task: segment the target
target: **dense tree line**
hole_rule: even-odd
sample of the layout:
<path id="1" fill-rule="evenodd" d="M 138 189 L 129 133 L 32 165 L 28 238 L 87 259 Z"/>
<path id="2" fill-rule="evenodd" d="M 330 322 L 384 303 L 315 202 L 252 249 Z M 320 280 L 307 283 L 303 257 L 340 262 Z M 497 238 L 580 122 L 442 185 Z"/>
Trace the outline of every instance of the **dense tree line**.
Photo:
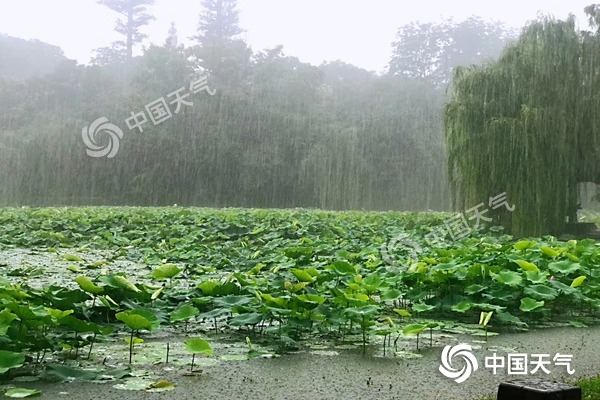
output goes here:
<path id="1" fill-rule="evenodd" d="M 103 0 L 103 4 L 119 12 L 122 18 L 116 27 L 125 40 L 99 50 L 93 66 L 62 63 L 46 76 L 19 80 L 0 76 L 0 205 L 60 205 L 103 204 L 274 207 L 316 207 L 330 209 L 416 210 L 449 208 L 444 139 L 442 133 L 442 111 L 445 92 L 444 77 L 452 66 L 429 66 L 436 71 L 435 79 L 424 74 L 407 74 L 400 55 L 410 50 L 400 40 L 396 41 L 389 74 L 381 76 L 338 60 L 314 67 L 284 53 L 282 46 L 255 52 L 237 37 L 241 31 L 234 0 L 205 0 L 194 46 L 180 46 L 174 25 L 163 45 L 151 45 L 140 57 L 132 57 L 132 49 L 141 39 L 139 28 L 152 20 L 145 7 L 153 1 Z M 81 131 L 102 116 L 124 132 L 115 157 L 88 157 Z M 129 129 L 132 116 L 144 111 L 149 116 L 146 106 L 163 97 L 167 104 L 177 98 L 177 90 L 185 102 L 167 105 L 173 116 L 155 125 L 149 120 L 139 128 Z M 458 24 L 446 21 L 438 33 L 454 39 L 454 46 L 460 49 Z M 489 24 L 475 19 L 470 22 L 471 29 L 489 29 Z M 100 131 L 98 144 L 107 145 L 112 137 Z M 419 68 L 425 69 L 436 60 L 424 57 Z M 499 40 L 505 40 L 504 30 L 498 24 Z M 472 45 L 474 38 L 464 42 L 465 48 Z M 129 9 L 121 7 L 125 3 L 136 6 Z"/>

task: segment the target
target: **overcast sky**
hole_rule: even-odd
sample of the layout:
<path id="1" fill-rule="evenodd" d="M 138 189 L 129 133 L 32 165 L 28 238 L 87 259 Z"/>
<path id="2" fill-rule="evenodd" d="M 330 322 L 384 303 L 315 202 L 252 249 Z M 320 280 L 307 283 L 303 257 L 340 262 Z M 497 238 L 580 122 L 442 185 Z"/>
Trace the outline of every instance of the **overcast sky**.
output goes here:
<path id="1" fill-rule="evenodd" d="M 317 65 L 324 61 L 342 60 L 372 71 L 382 71 L 388 63 L 396 31 L 401 26 L 412 21 L 428 22 L 450 17 L 460 21 L 472 15 L 503 21 L 509 26 L 520 27 L 536 17 L 539 11 L 564 19 L 571 13 L 575 14 L 582 28 L 588 26 L 582 9 L 593 0 L 506 0 L 502 1 L 436 0 L 239 0 L 240 24 L 245 31 L 243 38 L 256 51 L 284 44 L 284 53 Z M 0 33 L 27 39 L 38 39 L 61 47 L 66 56 L 82 63 L 88 63 L 94 49 L 105 46 L 120 38 L 113 30 L 116 14 L 92 0 L 0 0 Z M 201 6 L 201 0 L 155 0 L 155 5 L 148 9 L 157 19 L 143 30 L 150 36 L 146 43 L 164 43 L 171 22 L 175 22 L 181 42 L 186 43 L 188 37 L 195 33 Z"/>

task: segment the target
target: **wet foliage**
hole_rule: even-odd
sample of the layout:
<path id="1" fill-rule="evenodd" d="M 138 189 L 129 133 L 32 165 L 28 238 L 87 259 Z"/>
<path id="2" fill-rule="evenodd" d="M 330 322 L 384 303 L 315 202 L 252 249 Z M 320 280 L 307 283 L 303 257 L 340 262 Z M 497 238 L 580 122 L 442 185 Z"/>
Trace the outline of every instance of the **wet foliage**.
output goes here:
<path id="1" fill-rule="evenodd" d="M 48 267 L 46 274 L 37 266 L 9 267 L 8 263 L 0 266 L 0 346 L 3 374 L 26 363 L 39 365 L 46 354 L 62 354 L 67 358 L 92 356 L 96 342 L 126 337 L 130 361 L 145 334 L 170 327 L 187 336 L 187 330 L 204 335 L 230 333 L 241 343 L 248 336 L 259 337 L 286 350 L 317 339 L 342 341 L 346 335 L 360 337 L 364 346 L 375 337 L 383 337 L 384 346 L 403 336 L 415 338 L 437 331 L 483 335 L 495 333 L 503 326 L 524 329 L 533 324 L 566 323 L 581 327 L 596 320 L 600 303 L 600 248 L 594 240 L 560 241 L 551 236 L 520 241 L 495 229 L 475 232 L 461 241 L 446 240 L 428 244 L 423 237 L 434 227 L 443 224 L 449 214 L 423 213 L 328 212 L 311 210 L 194 209 L 173 207 L 165 208 L 87 208 L 3 209 L 0 213 L 0 245 L 4 254 L 23 247 L 60 258 L 64 268 Z M 403 248 L 388 249 L 396 262 L 383 261 L 381 250 L 393 235 L 408 234 L 420 247 L 416 260 Z M 204 339 L 187 340 L 186 345 L 191 354 L 213 354 Z M 48 284 L 49 274 L 60 275 L 59 284 Z M 248 337 L 249 354 L 257 354 Z M 135 267 L 124 267 L 126 261 Z"/>
<path id="2" fill-rule="evenodd" d="M 597 32 L 579 30 L 573 17 L 564 21 L 546 17 L 532 23 L 525 28 L 518 39 L 505 48 L 498 61 L 470 67 L 456 68 L 450 99 L 446 105 L 444 122 L 448 146 L 450 180 L 456 203 L 459 208 L 488 194 L 505 191 L 518 208 L 514 213 L 497 212 L 496 218 L 514 235 L 558 234 L 563 232 L 567 217 L 574 223 L 579 201 L 579 182 L 600 182 L 598 170 L 598 101 L 599 67 L 597 62 L 600 40 Z"/>

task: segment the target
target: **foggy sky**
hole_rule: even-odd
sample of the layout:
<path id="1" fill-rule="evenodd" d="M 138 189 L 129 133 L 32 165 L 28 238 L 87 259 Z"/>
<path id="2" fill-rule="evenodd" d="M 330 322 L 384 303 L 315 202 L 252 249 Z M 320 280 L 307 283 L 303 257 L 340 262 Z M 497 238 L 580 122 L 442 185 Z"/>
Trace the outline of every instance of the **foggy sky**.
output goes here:
<path id="1" fill-rule="evenodd" d="M 324 61 L 342 60 L 369 70 L 382 71 L 388 63 L 396 31 L 401 25 L 414 21 L 429 22 L 451 17 L 460 22 L 472 15 L 503 21 L 509 26 L 520 27 L 536 17 L 539 11 L 564 19 L 571 13 L 575 14 L 582 29 L 588 25 L 582 9 L 593 0 L 559 0 L 451 1 L 437 0 L 410 2 L 402 0 L 239 0 L 240 26 L 246 31 L 242 36 L 255 51 L 284 44 L 284 54 L 299 57 L 301 61 L 319 64 Z M 0 33 L 27 39 L 38 39 L 61 47 L 67 56 L 81 63 L 88 63 L 94 49 L 105 46 L 122 38 L 112 30 L 117 14 L 91 0 L 27 0 L 9 1 L 0 1 Z M 155 0 L 155 4 L 149 10 L 157 19 L 143 30 L 149 37 L 144 44 L 163 44 L 171 22 L 175 22 L 181 43 L 190 43 L 187 38 L 195 34 L 201 4 L 200 0 Z"/>

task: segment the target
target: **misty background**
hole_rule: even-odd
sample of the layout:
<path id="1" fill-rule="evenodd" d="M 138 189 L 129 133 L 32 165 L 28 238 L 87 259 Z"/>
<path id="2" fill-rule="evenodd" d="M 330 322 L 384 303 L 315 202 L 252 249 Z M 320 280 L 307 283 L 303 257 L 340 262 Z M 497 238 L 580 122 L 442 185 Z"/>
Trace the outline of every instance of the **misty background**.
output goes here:
<path id="1" fill-rule="evenodd" d="M 570 12 L 581 16 L 585 2 L 533 2 L 516 6 L 463 2 L 459 4 L 423 2 L 409 7 L 399 2 L 328 2 L 200 0 L 196 1 L 105 0 L 101 1 L 60 1 L 55 2 L 27 1 L 1 6 L 0 33 L 0 205 L 186 205 L 224 207 L 316 207 L 325 209 L 416 210 L 450 210 L 442 111 L 454 67 L 496 59 L 506 44 L 517 37 L 523 25 L 537 17 L 538 11 L 555 12 L 560 19 Z M 144 123 L 142 131 L 128 128 L 126 120 L 153 102 L 185 87 L 205 76 L 211 92 L 201 91 L 185 98 L 194 105 L 169 106 L 173 116 L 160 124 Z M 102 116 L 124 131 L 114 158 L 88 156 L 81 131 Z M 99 143 L 106 146 L 112 137 L 104 134 Z"/>

